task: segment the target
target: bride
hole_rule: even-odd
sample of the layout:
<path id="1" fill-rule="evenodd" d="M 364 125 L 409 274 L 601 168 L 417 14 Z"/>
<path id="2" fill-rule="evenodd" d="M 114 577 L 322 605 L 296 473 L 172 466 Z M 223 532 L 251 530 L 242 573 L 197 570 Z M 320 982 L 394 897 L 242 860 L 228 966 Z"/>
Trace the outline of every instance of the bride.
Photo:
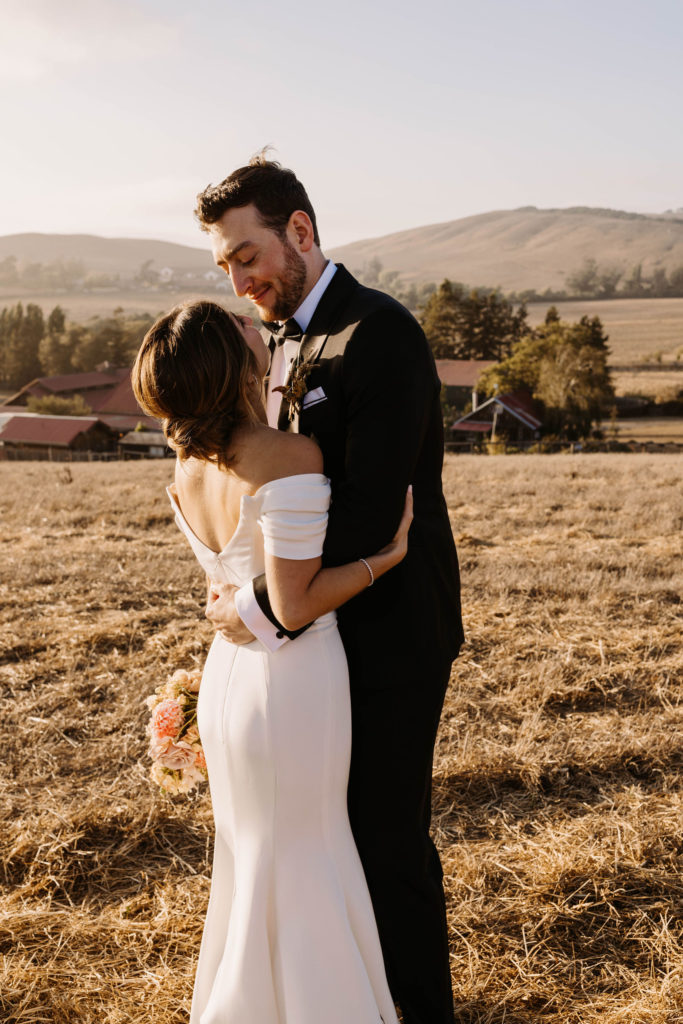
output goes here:
<path id="1" fill-rule="evenodd" d="M 413 505 L 410 493 L 397 534 L 386 547 L 362 560 L 332 568 L 320 567 L 331 492 L 319 448 L 309 437 L 268 428 L 263 399 L 263 380 L 269 364 L 269 351 L 248 317 L 236 317 L 210 301 L 181 304 L 154 324 L 142 343 L 132 375 L 137 400 L 149 415 L 163 419 L 166 436 L 178 455 L 174 485 L 167 489 L 177 519 L 210 583 L 243 584 L 265 570 L 272 610 L 287 630 L 313 623 L 297 640 L 271 653 L 258 640 L 236 647 L 217 633 L 208 655 L 199 692 L 198 723 L 207 763 L 216 832 L 210 897 L 194 987 L 190 1024 L 396 1024 L 397 1018 L 387 984 L 371 902 L 348 821 L 346 801 L 351 735 L 347 666 L 333 611 L 397 564 L 405 555 Z"/>

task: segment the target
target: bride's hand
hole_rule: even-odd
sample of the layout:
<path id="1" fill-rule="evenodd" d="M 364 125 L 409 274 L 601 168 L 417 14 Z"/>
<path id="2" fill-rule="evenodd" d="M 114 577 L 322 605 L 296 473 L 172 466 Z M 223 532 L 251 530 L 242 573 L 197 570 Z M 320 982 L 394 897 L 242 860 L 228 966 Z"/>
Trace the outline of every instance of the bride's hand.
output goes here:
<path id="1" fill-rule="evenodd" d="M 386 556 L 392 566 L 399 563 L 405 557 L 408 547 L 408 534 L 413 518 L 413 494 L 411 485 L 408 489 L 406 496 L 403 513 L 397 531 L 389 544 L 376 553 L 381 556 Z"/>
<path id="2" fill-rule="evenodd" d="M 220 632 L 226 640 L 237 645 L 249 643 L 253 640 L 254 636 L 240 618 L 235 607 L 234 594 L 238 588 L 233 584 L 208 581 L 207 604 L 205 614 L 216 630 Z"/>

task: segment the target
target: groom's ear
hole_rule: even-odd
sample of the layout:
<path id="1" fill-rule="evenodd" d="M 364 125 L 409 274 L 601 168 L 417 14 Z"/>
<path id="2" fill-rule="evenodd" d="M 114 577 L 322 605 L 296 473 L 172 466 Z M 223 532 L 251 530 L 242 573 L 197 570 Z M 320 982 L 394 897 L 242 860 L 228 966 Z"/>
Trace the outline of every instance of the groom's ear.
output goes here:
<path id="1" fill-rule="evenodd" d="M 291 214 L 288 224 L 288 233 L 292 235 L 295 242 L 296 246 L 300 252 L 308 252 L 313 247 L 315 235 L 313 225 L 309 216 L 305 211 L 297 210 Z"/>

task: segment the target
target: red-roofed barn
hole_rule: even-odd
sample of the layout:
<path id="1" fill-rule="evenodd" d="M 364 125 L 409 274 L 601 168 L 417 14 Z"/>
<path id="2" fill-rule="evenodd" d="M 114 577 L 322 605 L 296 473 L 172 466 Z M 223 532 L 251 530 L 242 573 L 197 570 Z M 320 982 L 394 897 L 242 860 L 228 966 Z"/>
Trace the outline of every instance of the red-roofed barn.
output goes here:
<path id="1" fill-rule="evenodd" d="M 6 457 L 10 451 L 15 452 L 19 450 L 37 456 L 49 454 L 52 449 L 78 451 L 88 450 L 102 452 L 115 450 L 116 434 L 104 423 L 95 417 L 77 417 L 16 415 L 7 419 L 0 429 L 0 457 Z"/>

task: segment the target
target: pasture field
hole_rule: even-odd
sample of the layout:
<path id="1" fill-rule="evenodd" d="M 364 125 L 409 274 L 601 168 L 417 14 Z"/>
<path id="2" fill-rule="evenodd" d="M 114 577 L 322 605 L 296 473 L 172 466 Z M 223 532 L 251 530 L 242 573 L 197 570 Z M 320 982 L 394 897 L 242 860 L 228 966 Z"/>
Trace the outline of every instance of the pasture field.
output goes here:
<path id="1" fill-rule="evenodd" d="M 653 358 L 660 352 L 664 362 L 673 362 L 679 353 L 683 359 L 683 298 L 662 299 L 618 299 L 605 301 L 589 300 L 580 300 L 555 303 L 562 319 L 573 322 L 585 316 L 600 318 L 609 336 L 610 363 L 617 365 L 634 364 Z M 550 303 L 533 303 L 528 306 L 529 321 L 533 327 L 543 321 Z"/>
<path id="2" fill-rule="evenodd" d="M 445 869 L 457 1022 L 463 1024 L 679 1024 L 683 1019 L 683 737 L 681 621 L 683 495 L 680 458 L 672 455 L 448 456 L 443 478 L 461 561 L 467 641 L 453 669 L 435 759 L 434 829 Z M 0 685 L 3 732 L 0 789 L 0 1019 L 6 1024 L 184 1024 L 188 1017 L 194 969 L 209 889 L 213 818 L 206 790 L 196 798 L 165 800 L 147 784 L 144 699 L 173 669 L 201 662 L 213 633 L 202 617 L 205 584 L 186 543 L 174 525 L 163 488 L 173 468 L 169 462 L 115 464 L 0 463 L 2 542 Z"/>
<path id="3" fill-rule="evenodd" d="M 608 437 L 613 437 L 616 427 L 616 439 L 626 442 L 633 440 L 639 442 L 653 441 L 658 442 L 674 442 L 678 444 L 683 444 L 683 417 L 640 417 L 629 419 L 619 419 L 614 425 L 609 421 L 603 421 L 602 427 Z"/>
<path id="4" fill-rule="evenodd" d="M 25 306 L 29 303 L 35 303 L 42 307 L 45 317 L 57 305 L 61 306 L 70 321 L 84 323 L 95 317 L 110 317 L 118 306 L 128 315 L 146 313 L 155 318 L 169 310 L 175 305 L 186 300 L 210 299 L 239 312 L 246 312 L 249 307 L 247 300 L 237 299 L 231 291 L 209 287 L 205 288 L 177 288 L 141 290 L 137 289 L 87 292 L 79 291 L 61 293 L 52 291 L 27 294 L 0 293 L 0 309 L 20 302 Z M 207 254 L 209 267 L 212 262 Z"/>
<path id="5" fill-rule="evenodd" d="M 683 364 L 677 363 L 660 366 L 656 365 L 642 366 L 636 369 L 628 370 L 612 370 L 612 381 L 616 395 L 638 395 L 661 401 L 675 400 L 683 390 Z"/>

